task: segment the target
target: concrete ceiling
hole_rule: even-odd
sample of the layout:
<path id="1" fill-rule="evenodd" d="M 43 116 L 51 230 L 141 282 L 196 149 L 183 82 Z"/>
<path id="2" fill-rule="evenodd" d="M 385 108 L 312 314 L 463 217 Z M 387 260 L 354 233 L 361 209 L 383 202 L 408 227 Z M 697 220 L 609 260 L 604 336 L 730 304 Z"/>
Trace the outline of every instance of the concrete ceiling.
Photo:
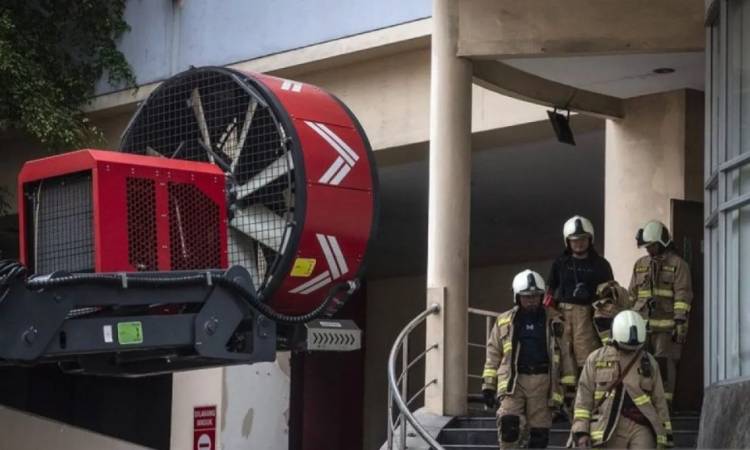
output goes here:
<path id="1" fill-rule="evenodd" d="M 571 86 L 601 94 L 622 98 L 626 98 L 685 88 L 704 90 L 705 54 L 700 52 L 680 53 L 615 55 L 505 59 L 501 62 L 534 75 Z M 672 68 L 675 72 L 667 74 L 659 74 L 652 72 L 659 68 Z"/>
<path id="2" fill-rule="evenodd" d="M 560 144 L 548 136 L 538 141 L 474 152 L 472 168 L 471 266 L 483 266 L 539 260 L 553 257 L 561 251 L 561 229 L 563 221 L 575 214 L 581 214 L 591 218 L 601 229 L 603 223 L 604 197 L 604 131 L 600 129 L 575 136 L 579 146 L 573 147 Z M 425 273 L 426 264 L 428 184 L 428 169 L 426 159 L 395 165 L 379 166 L 382 210 L 379 232 L 368 267 L 368 277 L 377 278 Z"/>

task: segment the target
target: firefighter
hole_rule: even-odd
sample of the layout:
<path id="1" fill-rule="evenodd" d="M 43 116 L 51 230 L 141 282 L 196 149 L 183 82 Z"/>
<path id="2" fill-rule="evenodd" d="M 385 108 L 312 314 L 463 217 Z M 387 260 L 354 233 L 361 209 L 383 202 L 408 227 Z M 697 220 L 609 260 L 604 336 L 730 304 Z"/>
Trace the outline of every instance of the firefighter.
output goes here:
<path id="1" fill-rule="evenodd" d="M 635 309 L 648 319 L 648 348 L 655 356 L 661 368 L 667 399 L 671 405 L 675 388 L 677 364 L 681 355 L 682 346 L 686 343 L 688 328 L 688 317 L 693 297 L 689 267 L 687 263 L 677 255 L 667 227 L 659 221 L 650 221 L 636 234 L 637 246 L 646 248 L 648 255 L 642 257 L 635 262 L 629 289 L 629 293 Z"/>
<path id="2" fill-rule="evenodd" d="M 594 247 L 594 227 L 589 220 L 581 216 L 574 216 L 564 223 L 563 231 L 565 250 L 553 263 L 548 280 L 549 284 L 545 304 L 556 304 L 564 318 L 565 330 L 565 342 L 571 346 L 566 352 L 573 354 L 579 373 L 586 359 L 591 352 L 600 346 L 600 340 L 594 328 L 592 303 L 596 300 L 597 286 L 614 279 L 610 263 L 597 253 Z M 566 387 L 566 394 L 569 404 L 573 399 L 578 373 L 565 376 L 560 382 Z"/>
<path id="3" fill-rule="evenodd" d="M 485 402 L 490 407 L 494 407 L 498 399 L 500 404 L 497 414 L 498 436 L 501 448 L 512 448 L 517 446 L 521 432 L 521 417 L 525 417 L 529 437 L 527 445 L 531 448 L 543 448 L 547 446 L 553 411 L 562 405 L 563 397 L 559 382 L 561 367 L 561 340 L 563 332 L 562 316 L 553 308 L 544 308 L 542 302 L 545 286 L 543 278 L 535 271 L 525 270 L 516 275 L 512 283 L 515 306 L 499 316 L 492 330 L 488 341 L 482 388 Z M 563 359 L 563 365 L 574 366 Z"/>
<path id="4" fill-rule="evenodd" d="M 577 447 L 636 448 L 641 449 L 672 446 L 672 429 L 659 367 L 654 358 L 642 347 L 646 340 L 646 321 L 636 312 L 628 310 L 619 313 L 614 319 L 612 327 L 612 341 L 589 356 L 583 369 L 578 386 L 571 433 Z"/>

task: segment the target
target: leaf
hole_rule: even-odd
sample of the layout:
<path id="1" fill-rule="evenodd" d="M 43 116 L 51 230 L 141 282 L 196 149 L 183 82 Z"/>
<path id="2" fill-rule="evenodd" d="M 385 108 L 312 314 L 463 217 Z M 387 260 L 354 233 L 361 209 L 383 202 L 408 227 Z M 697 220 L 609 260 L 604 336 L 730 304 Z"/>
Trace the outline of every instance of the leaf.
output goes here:
<path id="1" fill-rule="evenodd" d="M 92 98 L 97 81 L 104 76 L 111 84 L 134 87 L 135 79 L 131 69 L 124 57 L 117 49 L 117 39 L 130 28 L 123 18 L 125 7 L 125 0 L 96 1 L 88 0 L 4 0 L 0 8 L 0 128 L 17 130 L 37 140 L 54 152 L 102 144 L 103 133 L 85 119 L 80 108 Z"/>

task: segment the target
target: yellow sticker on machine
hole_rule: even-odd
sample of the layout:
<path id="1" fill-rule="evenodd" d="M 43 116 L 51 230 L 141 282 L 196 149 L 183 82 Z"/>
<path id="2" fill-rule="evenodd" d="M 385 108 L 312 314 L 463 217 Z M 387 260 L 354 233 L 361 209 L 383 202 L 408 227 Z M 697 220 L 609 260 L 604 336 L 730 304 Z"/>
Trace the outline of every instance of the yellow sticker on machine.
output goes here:
<path id="1" fill-rule="evenodd" d="M 313 273 L 316 263 L 316 259 L 312 258 L 297 258 L 295 261 L 291 271 L 291 276 L 296 277 L 309 277 Z"/>

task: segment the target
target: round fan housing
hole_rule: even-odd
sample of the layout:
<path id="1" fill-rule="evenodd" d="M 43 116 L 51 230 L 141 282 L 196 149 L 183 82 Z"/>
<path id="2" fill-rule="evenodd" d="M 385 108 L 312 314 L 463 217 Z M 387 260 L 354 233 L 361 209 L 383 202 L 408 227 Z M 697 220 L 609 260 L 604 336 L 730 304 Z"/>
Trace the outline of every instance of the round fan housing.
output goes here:
<path id="1" fill-rule="evenodd" d="M 364 131 L 350 110 L 334 96 L 312 85 L 265 75 L 214 67 L 193 68 L 164 81 L 139 108 L 124 133 L 121 144 L 122 151 L 168 158 L 214 162 L 225 172 L 227 184 L 229 242 L 228 263 L 242 265 L 250 272 L 258 295 L 281 313 L 303 314 L 317 307 L 335 284 L 359 278 L 374 231 L 377 214 L 377 178 L 372 151 Z"/>

